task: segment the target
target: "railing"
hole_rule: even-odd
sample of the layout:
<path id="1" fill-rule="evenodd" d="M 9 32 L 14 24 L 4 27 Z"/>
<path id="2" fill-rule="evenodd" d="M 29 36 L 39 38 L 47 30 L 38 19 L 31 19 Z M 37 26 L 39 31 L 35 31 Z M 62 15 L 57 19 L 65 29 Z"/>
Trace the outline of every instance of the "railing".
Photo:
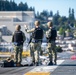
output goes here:
<path id="1" fill-rule="evenodd" d="M 2 42 L 0 44 L 0 60 L 2 60 L 10 57 L 13 58 L 14 58 L 15 55 L 14 46 L 12 43 Z M 26 43 L 23 47 L 23 51 L 22 55 L 23 57 L 30 56 L 30 52 L 29 47 L 25 47 L 27 46 Z"/>

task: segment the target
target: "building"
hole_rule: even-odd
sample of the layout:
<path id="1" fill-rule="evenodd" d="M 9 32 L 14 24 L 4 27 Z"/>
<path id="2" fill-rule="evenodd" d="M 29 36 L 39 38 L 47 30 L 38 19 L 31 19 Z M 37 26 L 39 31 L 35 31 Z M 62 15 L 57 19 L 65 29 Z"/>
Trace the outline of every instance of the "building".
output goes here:
<path id="1" fill-rule="evenodd" d="M 2 36 L 4 39 L 5 40 L 8 42 L 9 38 L 8 40 L 4 38 L 7 38 L 4 36 L 8 36 L 7 39 L 8 37 L 11 38 L 9 36 L 13 35 L 12 34 L 15 30 L 15 25 L 19 24 L 20 26 L 21 24 L 21 28 L 24 33 L 25 31 L 24 25 L 26 25 L 24 24 L 28 25 L 29 30 L 30 29 L 34 27 L 35 15 L 36 14 L 32 11 L 0 11 L 0 28 L 2 32 Z M 25 35 L 27 35 L 27 40 L 29 36 L 26 32 Z"/>

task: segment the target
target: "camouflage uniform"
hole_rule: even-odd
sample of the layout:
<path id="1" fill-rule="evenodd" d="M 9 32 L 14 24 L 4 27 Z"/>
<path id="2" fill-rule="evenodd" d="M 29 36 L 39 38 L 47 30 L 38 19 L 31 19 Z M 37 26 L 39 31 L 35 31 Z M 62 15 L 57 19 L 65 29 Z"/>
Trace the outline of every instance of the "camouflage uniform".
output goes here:
<path id="1" fill-rule="evenodd" d="M 14 35 L 15 37 L 14 33 L 15 34 L 14 32 L 12 39 L 13 44 L 14 42 L 14 51 L 15 53 L 14 58 L 15 62 L 21 64 L 22 58 L 23 47 L 23 43 L 19 45 L 17 47 L 15 40 Z M 25 39 L 26 40 L 25 34 L 22 32 L 23 39 L 22 37 L 24 43 Z"/>
<path id="2" fill-rule="evenodd" d="M 36 43 L 31 41 L 30 46 L 30 54 L 33 60 L 34 65 L 37 61 L 39 64 L 39 54 L 40 54 L 42 50 L 41 51 L 41 46 L 42 42 L 40 41 Z M 35 29 L 34 27 L 33 29 L 29 30 L 26 29 L 27 34 L 28 33 L 32 33 L 36 30 Z M 34 39 L 33 37 L 32 39 Z"/>
<path id="3" fill-rule="evenodd" d="M 56 64 L 57 56 L 57 52 L 55 48 L 56 44 L 55 45 L 55 41 L 51 41 L 50 44 L 49 42 L 47 47 L 49 54 L 48 52 L 49 56 L 49 60 L 53 62 L 54 59 L 54 64 Z"/>
<path id="4" fill-rule="evenodd" d="M 47 38 L 51 36 L 51 28 L 48 28 L 50 29 L 46 32 L 47 44 L 48 44 L 47 48 L 49 56 L 49 57 L 50 62 L 54 62 L 54 64 L 56 64 L 57 56 L 57 52 L 55 48 L 56 46 L 55 40 L 48 41 L 50 40 Z"/>
<path id="5" fill-rule="evenodd" d="M 21 45 L 19 46 L 14 46 L 15 58 L 14 58 L 16 63 L 21 63 L 22 59 L 23 46 Z"/>
<path id="6" fill-rule="evenodd" d="M 31 42 L 30 45 L 31 57 L 32 55 L 33 61 L 34 63 L 38 62 L 39 64 L 39 57 L 40 53 L 41 49 L 40 51 L 41 47 L 41 42 L 35 43 Z"/>
<path id="7" fill-rule="evenodd" d="M 30 52 L 32 59 L 33 57 L 33 61 L 34 65 L 36 63 L 38 63 L 39 66 L 39 54 L 41 53 L 41 49 L 42 39 L 38 39 L 37 41 L 39 42 L 34 42 L 37 40 L 34 38 L 32 38 L 32 40 L 30 44 Z M 38 28 L 39 28 L 40 22 L 39 21 L 35 21 L 35 27 L 37 27 L 30 30 L 25 29 L 27 33 L 34 33 L 35 29 Z M 38 33 L 38 35 L 39 35 L 39 34 Z M 43 36 L 43 35 L 42 34 L 42 36 Z"/>

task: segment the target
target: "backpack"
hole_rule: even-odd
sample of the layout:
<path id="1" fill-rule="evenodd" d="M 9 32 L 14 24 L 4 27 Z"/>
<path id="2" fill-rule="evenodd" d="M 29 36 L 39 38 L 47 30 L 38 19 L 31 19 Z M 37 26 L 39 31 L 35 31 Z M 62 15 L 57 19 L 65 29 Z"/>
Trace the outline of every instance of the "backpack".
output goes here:
<path id="1" fill-rule="evenodd" d="M 50 34 L 52 36 L 49 37 L 49 41 L 54 40 L 55 41 L 57 36 L 57 32 L 55 28 L 52 28 Z"/>
<path id="2" fill-rule="evenodd" d="M 4 60 L 1 66 L 2 67 L 14 67 L 14 61 L 10 59 L 10 61 L 6 60 Z"/>
<path id="3" fill-rule="evenodd" d="M 34 39 L 38 40 L 42 40 L 43 36 L 43 30 L 39 27 L 37 28 L 35 28 L 35 30 L 33 34 L 32 34 Z"/>

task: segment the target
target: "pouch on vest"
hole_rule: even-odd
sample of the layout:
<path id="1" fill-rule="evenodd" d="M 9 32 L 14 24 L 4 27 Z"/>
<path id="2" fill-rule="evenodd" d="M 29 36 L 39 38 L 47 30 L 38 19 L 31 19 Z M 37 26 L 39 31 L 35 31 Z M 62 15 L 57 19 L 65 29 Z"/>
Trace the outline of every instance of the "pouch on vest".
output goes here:
<path id="1" fill-rule="evenodd" d="M 33 38 L 37 40 L 38 38 L 38 40 L 43 38 L 43 30 L 39 27 L 40 28 L 35 28 L 35 30 L 33 34 Z"/>

